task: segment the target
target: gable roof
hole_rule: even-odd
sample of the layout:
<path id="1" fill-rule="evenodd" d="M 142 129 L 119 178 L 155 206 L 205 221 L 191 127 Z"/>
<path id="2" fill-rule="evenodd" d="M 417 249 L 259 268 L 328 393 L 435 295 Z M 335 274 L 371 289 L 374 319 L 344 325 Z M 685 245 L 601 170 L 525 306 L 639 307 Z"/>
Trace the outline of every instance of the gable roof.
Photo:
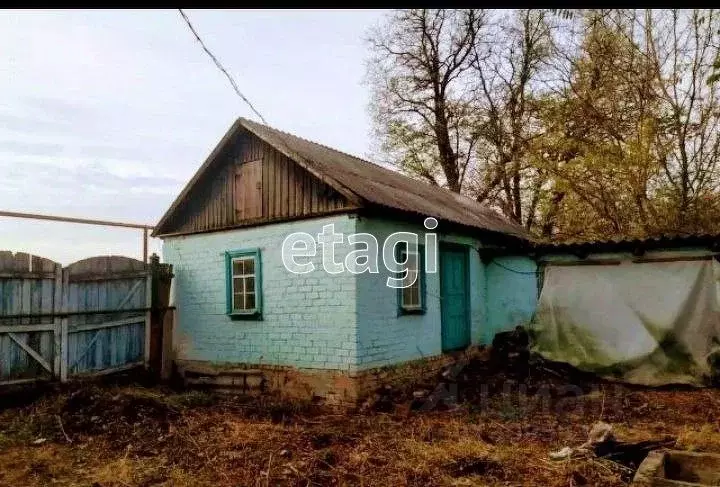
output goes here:
<path id="1" fill-rule="evenodd" d="M 244 118 L 238 118 L 217 146 L 170 207 L 155 228 L 154 234 L 161 233 L 162 227 L 180 205 L 202 174 L 207 171 L 223 148 L 245 129 L 291 159 L 342 194 L 358 206 L 378 206 L 412 213 L 427 217 L 431 216 L 438 219 L 486 231 L 499 233 L 527 240 L 531 238 L 524 228 L 497 213 L 492 209 L 470 198 L 407 176 L 351 155 Z"/>

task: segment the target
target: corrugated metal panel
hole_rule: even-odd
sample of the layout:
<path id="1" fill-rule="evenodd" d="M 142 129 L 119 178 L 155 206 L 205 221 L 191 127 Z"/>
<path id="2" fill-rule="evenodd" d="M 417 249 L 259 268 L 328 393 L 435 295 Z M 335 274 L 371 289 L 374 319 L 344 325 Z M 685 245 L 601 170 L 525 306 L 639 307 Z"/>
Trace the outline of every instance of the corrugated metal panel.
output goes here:
<path id="1" fill-rule="evenodd" d="M 541 254 L 564 253 L 583 253 L 625 251 L 643 251 L 657 249 L 666 249 L 696 247 L 706 247 L 716 250 L 720 250 L 720 234 L 693 234 L 689 235 L 666 234 L 643 238 L 619 238 L 602 240 L 584 241 L 579 240 L 554 243 L 537 244 L 532 250 Z"/>

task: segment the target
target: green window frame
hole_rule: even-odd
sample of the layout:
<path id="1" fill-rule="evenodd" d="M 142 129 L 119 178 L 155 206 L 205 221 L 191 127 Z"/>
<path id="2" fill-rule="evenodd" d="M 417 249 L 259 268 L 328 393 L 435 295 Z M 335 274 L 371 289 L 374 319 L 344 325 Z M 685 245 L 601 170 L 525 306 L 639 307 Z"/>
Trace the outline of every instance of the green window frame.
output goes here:
<path id="1" fill-rule="evenodd" d="M 260 249 L 241 249 L 241 250 L 226 251 L 226 312 L 232 319 L 262 319 L 262 267 Z"/>
<path id="2" fill-rule="evenodd" d="M 424 245 L 418 245 L 415 254 L 415 261 L 417 265 L 417 270 L 418 276 L 415 283 L 409 288 L 397 288 L 398 312 L 398 316 L 403 315 L 410 315 L 425 314 L 427 309 L 426 288 L 426 278 L 424 256 Z M 408 252 L 407 245 L 396 245 L 396 256 L 398 261 L 403 261 Z M 397 273 L 397 278 L 401 278 L 403 273 Z"/>

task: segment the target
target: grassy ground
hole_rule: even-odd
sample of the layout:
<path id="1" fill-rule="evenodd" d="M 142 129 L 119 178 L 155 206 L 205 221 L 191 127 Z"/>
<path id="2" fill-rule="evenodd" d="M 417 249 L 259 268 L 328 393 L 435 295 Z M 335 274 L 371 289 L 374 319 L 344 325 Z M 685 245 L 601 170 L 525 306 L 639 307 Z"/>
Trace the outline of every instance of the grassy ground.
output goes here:
<path id="1" fill-rule="evenodd" d="M 176 393 L 169 390 L 135 385 L 78 385 L 12 405 L 6 399 L 0 415 L 0 486 L 149 486 L 384 485 L 528 485 L 532 486 L 627 485 L 633 469 L 608 461 L 584 457 L 561 461 L 550 461 L 548 453 L 566 446 L 578 446 L 586 440 L 589 427 L 600 418 L 612 424 L 618 437 L 627 441 L 672 437 L 679 448 L 720 452 L 720 390 L 639 390 L 604 384 L 582 384 L 582 394 L 573 386 L 520 389 L 519 383 L 504 378 L 488 387 L 486 395 L 467 394 L 455 410 L 414 411 L 410 400 L 401 395 L 381 408 L 342 414 L 320 409 L 310 404 L 286 403 L 271 399 L 243 399 L 197 392 Z"/>

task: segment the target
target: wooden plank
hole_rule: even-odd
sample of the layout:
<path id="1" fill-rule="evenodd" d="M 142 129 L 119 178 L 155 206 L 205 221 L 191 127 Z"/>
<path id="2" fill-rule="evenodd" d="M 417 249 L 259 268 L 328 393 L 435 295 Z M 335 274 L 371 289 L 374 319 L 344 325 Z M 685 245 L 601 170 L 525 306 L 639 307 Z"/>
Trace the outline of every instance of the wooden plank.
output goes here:
<path id="1" fill-rule="evenodd" d="M 23 341 L 19 339 L 15 333 L 7 333 L 8 338 L 9 337 L 29 355 L 46 370 L 51 373 L 53 372 L 52 366 L 40 355 Z"/>
<path id="2" fill-rule="evenodd" d="M 54 273 L 50 272 L 14 272 L 2 271 L 0 274 L 0 279 L 54 279 Z"/>
<path id="3" fill-rule="evenodd" d="M 87 343 L 81 353 L 77 353 L 73 354 L 75 358 L 73 363 L 68 367 L 68 371 L 71 372 L 77 368 L 79 364 L 83 361 L 90 351 L 94 346 L 98 339 L 101 335 L 102 330 L 98 330 L 93 336 L 93 338 Z M 79 345 L 79 334 L 73 334 L 77 344 Z"/>
<path id="4" fill-rule="evenodd" d="M 685 256 L 648 258 L 637 258 L 632 260 L 633 263 L 641 264 L 650 263 L 663 263 L 678 262 L 701 261 L 705 261 L 714 259 L 714 255 L 707 255 L 703 256 Z"/>
<path id="5" fill-rule="evenodd" d="M 0 334 L 7 333 L 27 333 L 49 331 L 55 331 L 55 324 L 32 324 L 30 325 L 10 325 L 8 326 L 0 325 Z"/>
<path id="6" fill-rule="evenodd" d="M 262 192 L 263 194 L 262 177 L 263 161 L 259 159 L 258 163 L 254 163 L 254 172 L 252 181 L 253 201 L 253 218 L 262 218 L 263 215 L 262 210 Z"/>
<path id="7" fill-rule="evenodd" d="M 84 371 L 75 375 L 76 377 L 91 376 L 101 376 L 128 370 L 144 366 L 144 361 L 138 361 L 110 368 L 100 370 Z"/>
<path id="8" fill-rule="evenodd" d="M 56 379 L 60 379 L 61 361 L 61 318 L 54 316 L 52 325 L 53 329 L 54 342 L 53 349 L 53 374 Z M 52 313 L 58 313 L 62 311 L 62 300 L 63 296 L 62 292 L 63 286 L 63 272 L 61 264 L 56 264 L 55 273 L 55 278 L 53 282 L 53 300 Z"/>
<path id="9" fill-rule="evenodd" d="M 144 306 L 138 307 L 125 308 L 121 310 L 114 309 L 105 309 L 85 311 L 77 311 L 53 313 L 41 313 L 29 315 L 25 314 L 13 315 L 0 315 L 0 323 L 4 323 L 5 325 L 9 325 L 8 321 L 16 321 L 21 318 L 57 318 L 83 316 L 91 316 L 111 314 L 120 312 L 125 313 L 135 312 L 144 313 L 148 309 Z"/>
<path id="10" fill-rule="evenodd" d="M 286 215 L 290 216 L 295 214 L 295 195 L 296 191 L 295 176 L 295 164 L 291 163 L 288 164 L 287 179 L 287 193 L 286 197 L 287 201 L 287 211 Z"/>
<path id="11" fill-rule="evenodd" d="M 276 156 L 275 161 L 276 166 L 275 171 L 274 198 L 275 201 L 276 215 L 281 216 L 285 214 L 283 210 L 283 188 L 282 188 L 285 172 L 285 158 Z"/>
<path id="12" fill-rule="evenodd" d="M 307 215 L 311 213 L 312 201 L 311 190 L 311 177 L 309 173 L 305 172 L 303 174 L 303 210 L 302 214 Z"/>
<path id="13" fill-rule="evenodd" d="M 59 352 L 61 356 L 60 363 L 60 382 L 67 382 L 68 372 L 68 318 L 65 317 L 60 320 L 60 348 Z M 69 311 L 70 301 L 69 269 L 63 269 L 62 274 L 62 289 L 61 310 L 65 312 Z"/>
<path id="14" fill-rule="evenodd" d="M 122 310 L 127 303 L 132 299 L 135 294 L 142 286 L 145 282 L 145 280 L 138 280 L 129 291 L 118 304 L 116 311 Z"/>
<path id="15" fill-rule="evenodd" d="M 580 260 L 578 261 L 557 261 L 559 262 L 548 261 L 545 263 L 549 266 L 591 266 L 614 265 L 621 265 L 623 261 L 619 260 Z"/>
<path id="16" fill-rule="evenodd" d="M 274 153 L 270 152 L 271 156 L 268 161 L 269 177 L 267 191 L 268 191 L 269 211 L 269 217 L 274 217 L 278 216 L 278 211 L 277 211 L 275 190 L 277 186 L 276 177 L 276 158 Z"/>
<path id="17" fill-rule="evenodd" d="M 68 333 L 76 333 L 111 328 L 117 327 L 130 324 L 142 323 L 146 319 L 145 315 L 138 316 L 119 320 L 109 321 L 105 321 L 101 323 L 94 323 L 78 325 L 69 325 Z M 0 333 L 2 332 L 2 328 L 0 328 Z"/>
<path id="18" fill-rule="evenodd" d="M 150 365 L 151 330 L 151 320 L 152 318 L 150 309 L 152 306 L 152 273 L 148 272 L 146 279 L 146 305 L 148 309 L 145 315 L 144 332 L 144 364 L 146 368 Z"/>
<path id="19" fill-rule="evenodd" d="M 35 377 L 33 378 L 12 379 L 6 380 L 0 380 L 0 385 L 4 386 L 13 385 L 29 384 L 39 382 L 45 382 L 49 380 L 44 377 Z"/>
<path id="20" fill-rule="evenodd" d="M 262 218 L 262 160 L 254 160 L 242 164 L 238 169 L 236 175 L 235 186 L 237 194 L 236 201 L 236 212 L 240 221 Z"/>
<path id="21" fill-rule="evenodd" d="M 31 286 L 33 280 L 27 279 L 22 280 L 21 297 L 21 313 L 30 315 L 32 314 L 31 303 L 32 291 Z M 25 318 L 21 320 L 21 324 L 30 324 L 30 318 Z"/>
<path id="22" fill-rule="evenodd" d="M 160 376 L 162 380 L 169 380 L 172 375 L 173 356 L 172 353 L 173 347 L 172 345 L 173 329 L 175 318 L 175 310 L 166 310 L 162 315 L 162 358 Z"/>
<path id="23" fill-rule="evenodd" d="M 311 213 L 318 213 L 318 198 L 319 186 L 320 182 L 315 178 L 311 178 L 312 183 L 311 196 Z"/>
<path id="24" fill-rule="evenodd" d="M 269 214 L 268 199 L 269 190 L 268 173 L 268 155 L 263 156 L 262 171 L 262 214 L 263 218 L 267 218 Z"/>
<path id="25" fill-rule="evenodd" d="M 282 215 L 289 215 L 289 168 L 292 163 L 288 159 L 283 158 L 283 165 L 281 173 L 281 186 L 280 191 L 281 209 Z"/>

